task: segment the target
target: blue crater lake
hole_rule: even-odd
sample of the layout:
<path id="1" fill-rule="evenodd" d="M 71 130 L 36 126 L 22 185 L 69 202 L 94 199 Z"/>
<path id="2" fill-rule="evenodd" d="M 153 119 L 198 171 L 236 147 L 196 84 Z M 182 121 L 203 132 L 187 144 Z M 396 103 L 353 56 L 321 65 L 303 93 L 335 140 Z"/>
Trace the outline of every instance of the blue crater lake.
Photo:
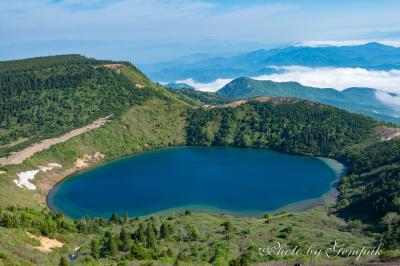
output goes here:
<path id="1" fill-rule="evenodd" d="M 193 210 L 212 211 L 242 215 L 258 215 L 267 211 L 275 210 L 294 203 L 319 198 L 330 190 L 333 182 L 339 178 L 343 171 L 343 166 L 334 160 L 284 154 L 264 149 L 248 149 L 213 147 L 179 147 L 147 152 L 106 164 L 68 178 L 58 184 L 48 195 L 47 202 L 50 208 L 55 211 L 60 211 L 73 218 L 79 218 L 87 214 L 93 217 L 110 217 L 114 211 L 121 215 L 127 213 L 131 216 L 142 216 L 160 212 L 179 210 L 189 208 Z"/>

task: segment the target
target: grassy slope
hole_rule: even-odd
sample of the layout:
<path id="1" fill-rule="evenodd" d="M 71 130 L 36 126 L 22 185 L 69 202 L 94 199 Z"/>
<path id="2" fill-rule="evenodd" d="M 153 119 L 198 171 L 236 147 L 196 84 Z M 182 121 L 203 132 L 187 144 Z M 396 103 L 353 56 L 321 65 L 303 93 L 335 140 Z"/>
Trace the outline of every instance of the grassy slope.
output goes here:
<path id="1" fill-rule="evenodd" d="M 118 116 L 125 113 L 130 107 L 143 104 L 149 97 L 163 98 L 167 97 L 172 98 L 172 94 L 168 93 L 159 86 L 155 85 L 133 66 L 128 63 L 117 64 L 118 69 L 114 70 L 103 66 L 103 62 L 80 57 L 72 57 L 74 63 L 64 61 L 62 57 L 56 57 L 60 65 L 53 65 L 51 60 L 57 60 L 50 57 L 47 65 L 40 65 L 42 58 L 31 59 L 39 65 L 34 69 L 29 65 L 30 60 L 21 60 L 21 63 L 27 64 L 23 70 L 11 69 L 9 73 L 1 73 L 1 62 L 0 66 L 0 121 L 0 156 L 22 148 L 43 139 L 63 134 L 73 129 L 84 126 L 99 118 L 112 114 Z"/>
<path id="2" fill-rule="evenodd" d="M 17 177 L 16 172 L 37 169 L 37 165 L 45 165 L 50 162 L 56 162 L 64 165 L 63 169 L 46 174 L 41 172 L 36 176 L 38 181 L 52 185 L 65 176 L 72 173 L 75 160 L 86 154 L 92 154 L 96 152 L 100 152 L 106 155 L 105 159 L 97 163 L 111 160 L 146 150 L 173 145 L 180 145 L 185 143 L 184 120 L 182 113 L 188 105 L 160 86 L 153 83 L 134 67 L 123 64 L 121 72 L 131 83 L 133 87 L 137 84 L 144 86 L 141 90 L 148 90 L 150 95 L 154 95 L 146 102 L 132 107 L 122 115 L 112 117 L 112 121 L 101 128 L 76 137 L 64 143 L 55 145 L 48 149 L 35 155 L 20 165 L 0 166 L 0 168 L 8 173 L 0 175 L 0 207 L 16 204 L 24 206 L 36 206 L 36 202 L 32 201 L 32 197 L 43 200 L 44 193 L 36 193 L 16 187 L 12 180 Z"/>
<path id="3" fill-rule="evenodd" d="M 115 119 L 99 129 L 84 134 L 74 138 L 64 143 L 58 144 L 53 146 L 49 149 L 39 153 L 27 160 L 22 164 L 17 166 L 13 165 L 1 167 L 6 170 L 7 174 L 0 175 L 0 198 L 5 199 L 1 201 L 0 206 L 7 206 L 13 204 L 17 204 L 25 206 L 31 206 L 36 204 L 31 200 L 33 196 L 39 198 L 44 196 L 43 192 L 39 194 L 16 187 L 12 181 L 18 172 L 28 170 L 36 169 L 38 165 L 45 165 L 50 162 L 56 162 L 63 165 L 63 169 L 47 174 L 40 172 L 37 176 L 36 181 L 43 184 L 53 185 L 62 178 L 66 173 L 70 173 L 76 159 L 81 157 L 85 154 L 93 154 L 96 152 L 100 152 L 106 155 L 105 161 L 111 160 L 143 151 L 173 145 L 181 145 L 185 143 L 184 126 L 184 118 L 180 115 L 184 108 L 182 105 L 157 99 L 147 101 L 146 105 L 133 107 L 123 116 Z"/>
<path id="4" fill-rule="evenodd" d="M 59 234 L 56 235 L 56 239 L 65 245 L 61 248 L 56 248 L 52 253 L 45 254 L 33 248 L 41 245 L 39 241 L 31 238 L 27 234 L 26 230 L 22 229 L 12 229 L 0 227 L 0 265 L 19 265 L 58 265 L 61 256 L 65 256 L 65 254 L 72 254 L 73 250 L 87 241 L 86 236 L 77 233 Z"/>
<path id="5" fill-rule="evenodd" d="M 263 218 L 258 219 L 242 217 L 240 218 L 227 215 L 196 213 L 191 215 L 175 214 L 165 217 L 156 218 L 158 225 L 164 222 L 170 223 L 174 228 L 174 234 L 167 239 L 159 240 L 158 246 L 163 250 L 170 248 L 176 256 L 181 250 L 187 256 L 192 256 L 191 262 L 184 262 L 183 265 L 208 265 L 212 264 L 217 265 L 226 265 L 230 260 L 239 256 L 240 251 L 250 246 L 255 247 L 252 257 L 257 261 L 261 262 L 269 259 L 256 254 L 258 249 L 276 241 L 307 249 L 310 243 L 318 243 L 320 248 L 327 248 L 331 246 L 332 239 L 338 239 L 353 247 L 371 246 L 372 238 L 363 236 L 359 232 L 348 229 L 345 223 L 336 218 L 327 216 L 325 210 L 317 209 L 312 211 L 290 214 L 281 214 L 273 216 L 267 220 Z M 4 260 L 23 264 L 28 262 L 38 265 L 56 265 L 62 255 L 71 254 L 75 247 L 82 247 L 77 263 L 79 265 L 114 265 L 111 260 L 105 259 L 95 261 L 88 255 L 90 251 L 88 245 L 91 239 L 99 239 L 99 235 L 103 235 L 106 231 L 110 231 L 117 235 L 122 227 L 121 225 L 111 225 L 101 227 L 99 234 L 83 234 L 71 233 L 56 234 L 55 238 L 66 244 L 63 248 L 57 249 L 48 256 L 34 249 L 39 243 L 26 236 L 26 232 L 21 229 L 8 229 L 0 228 L 0 255 Z M 195 240 L 187 240 L 188 228 L 198 228 L 199 238 Z M 124 228 L 130 232 L 134 232 L 141 221 L 130 220 L 129 224 L 124 224 Z M 233 227 L 228 239 L 222 224 L 229 221 Z M 306 262 L 311 259 L 307 257 L 293 258 L 289 256 L 275 259 L 281 259 Z M 152 261 L 157 266 L 167 262 L 172 263 L 175 259 L 167 257 L 158 262 Z M 214 254 L 222 254 L 215 258 Z"/>

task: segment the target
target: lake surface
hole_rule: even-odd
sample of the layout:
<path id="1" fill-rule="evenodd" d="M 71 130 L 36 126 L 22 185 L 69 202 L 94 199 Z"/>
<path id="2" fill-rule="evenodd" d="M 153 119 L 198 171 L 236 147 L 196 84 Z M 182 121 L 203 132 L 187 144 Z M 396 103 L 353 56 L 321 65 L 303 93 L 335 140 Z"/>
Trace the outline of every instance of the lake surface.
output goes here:
<path id="1" fill-rule="evenodd" d="M 103 165 L 71 177 L 61 182 L 49 193 L 47 201 L 50 208 L 74 218 L 79 218 L 87 214 L 93 217 L 109 217 L 114 212 L 131 216 L 141 216 L 166 211 L 182 210 L 188 208 L 195 210 L 212 211 L 248 215 L 258 215 L 267 211 L 275 210 L 289 204 L 320 197 L 331 189 L 331 185 L 341 174 L 343 170 L 342 165 L 333 160 L 284 154 L 264 149 L 248 149 L 213 147 L 178 147 L 144 153 Z"/>

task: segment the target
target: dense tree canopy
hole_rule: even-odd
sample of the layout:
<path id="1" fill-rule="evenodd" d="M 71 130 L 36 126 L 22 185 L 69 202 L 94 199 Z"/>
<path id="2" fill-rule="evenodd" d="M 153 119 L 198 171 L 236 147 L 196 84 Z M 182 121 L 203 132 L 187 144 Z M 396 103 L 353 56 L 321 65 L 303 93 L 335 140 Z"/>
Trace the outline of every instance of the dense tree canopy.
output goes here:
<path id="1" fill-rule="evenodd" d="M 166 88 L 170 91 L 175 94 L 192 99 L 201 104 L 224 104 L 230 102 L 229 98 L 221 95 L 215 94 L 217 93 L 199 91 L 194 89 L 186 88 L 176 89 Z"/>
<path id="2" fill-rule="evenodd" d="M 344 147 L 360 142 L 368 136 L 376 122 L 366 117 L 354 114 L 331 107 L 298 100 L 289 100 L 280 103 L 268 102 L 264 103 L 253 101 L 235 108 L 218 108 L 194 110 L 189 116 L 187 130 L 187 140 L 189 145 L 232 145 L 242 147 L 269 147 L 283 152 L 332 156 L 338 155 Z"/>
<path id="3" fill-rule="evenodd" d="M 339 187 L 340 193 L 338 204 L 338 210 L 341 215 L 353 219 L 359 219 L 372 224 L 377 231 L 383 232 L 385 244 L 392 248 L 400 246 L 400 240 L 399 236 L 400 228 L 400 139 L 393 139 L 393 140 L 376 143 L 365 148 L 353 149 L 346 154 L 346 161 L 349 167 L 349 172 L 347 176 L 342 179 Z"/>
<path id="4" fill-rule="evenodd" d="M 374 231 L 382 232 L 386 243 L 392 247 L 400 245 L 399 238 L 395 236 L 400 229 L 400 139 L 395 139 L 388 141 L 379 141 L 373 135 L 373 130 L 378 123 L 366 117 L 323 105 L 297 100 L 287 100 L 276 103 L 272 101 L 264 103 L 253 101 L 234 108 L 217 108 L 193 110 L 190 114 L 187 123 L 187 142 L 191 145 L 215 145 L 220 146 L 231 145 L 241 147 L 265 147 L 275 149 L 283 152 L 333 157 L 338 159 L 345 163 L 348 168 L 348 175 L 342 179 L 339 187 L 340 193 L 337 210 L 340 215 L 348 219 L 364 221 L 373 225 Z"/>
<path id="5" fill-rule="evenodd" d="M 30 138 L 50 136 L 90 123 L 100 117 L 112 114 L 117 115 L 131 106 L 143 102 L 152 95 L 155 91 L 138 89 L 119 71 L 103 66 L 108 61 L 98 61 L 79 56 L 72 55 L 41 58 L 4 62 L 0 62 L 0 146 L 20 138 Z M 130 63 L 123 63 L 122 67 L 127 67 L 137 71 Z"/>

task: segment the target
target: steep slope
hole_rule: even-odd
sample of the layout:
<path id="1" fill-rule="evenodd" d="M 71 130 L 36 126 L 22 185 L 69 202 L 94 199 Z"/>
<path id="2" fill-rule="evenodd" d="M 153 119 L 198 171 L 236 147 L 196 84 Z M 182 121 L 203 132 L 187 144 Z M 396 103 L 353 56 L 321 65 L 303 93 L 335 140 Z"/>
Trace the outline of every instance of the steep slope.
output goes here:
<path id="1" fill-rule="evenodd" d="M 397 112 L 379 100 L 376 96 L 377 90 L 368 88 L 351 88 L 341 91 L 329 88 L 319 88 L 304 86 L 296 82 L 279 82 L 255 80 L 243 77 L 234 80 L 218 91 L 217 94 L 226 96 L 232 99 L 249 98 L 259 96 L 269 96 L 274 97 L 278 96 L 299 98 L 318 102 L 335 106 L 346 110 L 371 116 L 378 119 L 396 123 L 400 123 L 400 119 Z"/>
<path id="2" fill-rule="evenodd" d="M 91 123 L 95 120 L 110 115 L 117 117 L 133 106 L 137 105 L 156 95 L 161 96 L 160 87 L 150 81 L 130 63 L 120 62 L 100 61 L 77 55 L 65 55 L 4 62 L 0 62 L 0 156 L 43 139 L 63 134 L 75 128 L 81 127 Z"/>
<path id="3" fill-rule="evenodd" d="M 337 208 L 340 215 L 349 219 L 356 220 L 360 220 L 366 223 L 372 224 L 376 231 L 384 233 L 382 237 L 387 248 L 398 248 L 400 244 L 400 148 L 400 138 L 395 138 L 390 140 L 373 144 L 364 148 L 359 147 L 349 150 L 344 159 L 349 168 L 349 172 L 347 176 L 342 179 L 339 186 L 340 194 Z"/>
<path id="4" fill-rule="evenodd" d="M 347 147 L 363 142 L 367 139 L 372 137 L 373 129 L 377 124 L 375 120 L 359 115 L 350 113 L 333 107 L 293 98 L 271 98 L 261 97 L 238 105 L 225 105 L 218 107 L 194 110 L 188 119 L 187 134 L 187 141 L 189 145 L 220 145 L 225 146 L 230 145 L 242 147 L 266 147 L 288 153 L 308 154 L 318 156 L 337 157 Z"/>

